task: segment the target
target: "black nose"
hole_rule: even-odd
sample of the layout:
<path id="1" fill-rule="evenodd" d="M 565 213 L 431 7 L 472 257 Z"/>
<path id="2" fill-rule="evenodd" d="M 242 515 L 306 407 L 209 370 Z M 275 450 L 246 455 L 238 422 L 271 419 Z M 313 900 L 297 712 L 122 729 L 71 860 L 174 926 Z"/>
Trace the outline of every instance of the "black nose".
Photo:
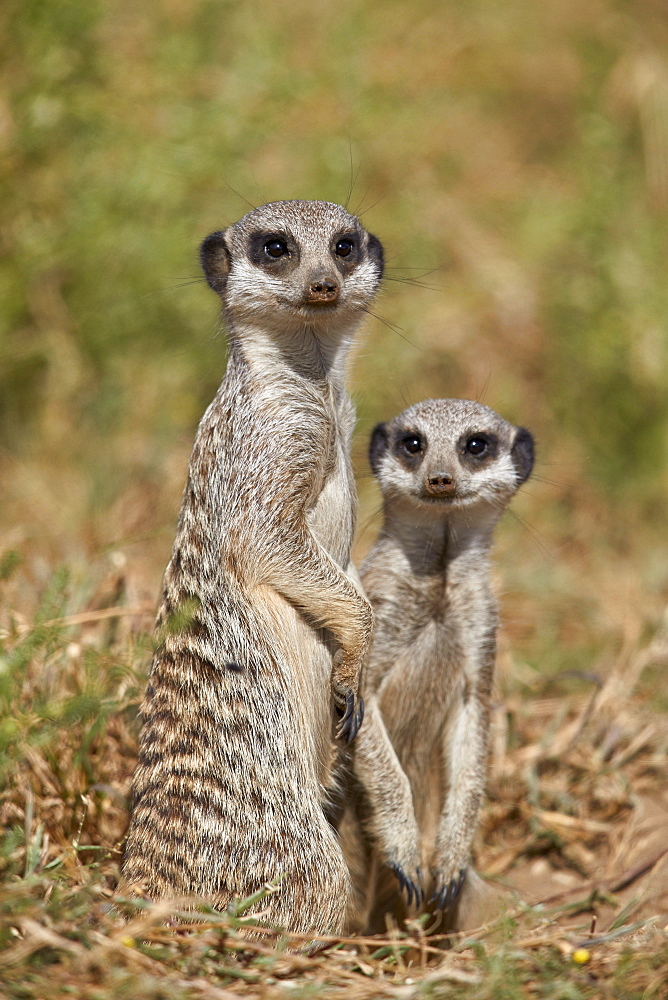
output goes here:
<path id="1" fill-rule="evenodd" d="M 433 495 L 446 495 L 453 492 L 455 488 L 454 477 L 449 472 L 441 471 L 436 471 L 428 475 L 426 487 L 427 492 Z"/>
<path id="2" fill-rule="evenodd" d="M 320 277 L 311 281 L 305 296 L 305 300 L 310 303 L 331 303 L 337 300 L 339 293 L 339 285 L 334 279 L 327 277 Z"/>
<path id="3" fill-rule="evenodd" d="M 338 290 L 336 283 L 330 280 L 323 280 L 311 284 L 310 289 L 313 292 L 320 294 L 330 295 L 335 294 Z"/>

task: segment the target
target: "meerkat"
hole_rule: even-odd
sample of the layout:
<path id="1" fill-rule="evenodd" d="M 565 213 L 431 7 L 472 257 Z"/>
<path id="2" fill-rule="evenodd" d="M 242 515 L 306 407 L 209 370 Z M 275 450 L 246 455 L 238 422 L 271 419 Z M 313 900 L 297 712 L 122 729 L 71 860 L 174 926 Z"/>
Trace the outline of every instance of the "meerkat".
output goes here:
<path id="1" fill-rule="evenodd" d="M 375 428 L 370 443 L 370 462 L 382 493 L 384 525 L 361 570 L 361 579 L 376 616 L 374 639 L 364 671 L 365 722 L 352 752 L 352 776 L 340 833 L 355 887 L 348 919 L 351 927 L 370 932 L 384 931 L 388 913 L 397 923 L 413 912 L 441 912 L 444 928 L 457 929 L 469 921 L 485 883 L 468 866 L 485 780 L 491 695 L 498 613 L 490 582 L 490 550 L 494 529 L 509 501 L 532 472 L 534 443 L 529 430 L 512 426 L 488 407 L 467 400 L 425 400 Z"/>
<path id="2" fill-rule="evenodd" d="M 124 889 L 156 897 L 197 894 L 222 908 L 278 879 L 278 888 L 253 908 L 267 923 L 306 934 L 340 931 L 350 890 L 350 879 L 337 838 L 324 816 L 323 802 L 332 764 L 333 703 L 343 713 L 337 734 L 353 739 L 362 719 L 357 677 L 372 633 L 372 609 L 347 571 L 356 517 L 356 493 L 348 452 L 355 414 L 344 385 L 345 363 L 356 331 L 375 294 L 383 272 L 382 244 L 340 205 L 319 201 L 284 201 L 260 206 L 224 231 L 212 234 L 201 245 L 201 262 L 208 283 L 221 298 L 229 335 L 229 357 L 225 376 L 197 431 L 172 555 L 165 574 L 158 622 L 159 638 L 141 711 L 142 720 L 130 823 L 122 869 Z"/>

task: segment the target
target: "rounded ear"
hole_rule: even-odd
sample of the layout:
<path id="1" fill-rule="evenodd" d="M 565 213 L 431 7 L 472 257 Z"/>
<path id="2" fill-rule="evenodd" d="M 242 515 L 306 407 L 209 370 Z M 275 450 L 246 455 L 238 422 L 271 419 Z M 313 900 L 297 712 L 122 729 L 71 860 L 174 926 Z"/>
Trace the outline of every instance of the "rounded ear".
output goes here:
<path id="1" fill-rule="evenodd" d="M 230 254 L 225 239 L 225 232 L 219 231 L 208 236 L 202 243 L 200 249 L 200 261 L 209 286 L 220 295 L 224 294 L 226 283 L 230 268 Z"/>
<path id="2" fill-rule="evenodd" d="M 533 436 L 526 428 L 520 427 L 517 431 L 511 451 L 511 457 L 514 464 L 518 479 L 518 485 L 526 481 L 530 475 L 534 464 L 535 449 Z"/>
<path id="3" fill-rule="evenodd" d="M 368 239 L 367 244 L 369 255 L 377 264 L 379 271 L 379 281 L 382 277 L 384 272 L 384 252 L 383 247 L 379 239 L 368 232 Z"/>
<path id="4" fill-rule="evenodd" d="M 389 444 L 388 427 L 386 423 L 380 423 L 374 429 L 371 436 L 369 451 L 369 459 L 372 470 L 376 475 L 378 474 L 381 460 Z"/>

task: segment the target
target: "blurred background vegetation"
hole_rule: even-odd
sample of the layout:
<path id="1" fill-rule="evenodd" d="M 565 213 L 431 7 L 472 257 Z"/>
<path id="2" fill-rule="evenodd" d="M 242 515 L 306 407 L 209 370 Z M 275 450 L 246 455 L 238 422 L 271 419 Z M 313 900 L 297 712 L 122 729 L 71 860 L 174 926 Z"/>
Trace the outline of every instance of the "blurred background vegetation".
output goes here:
<path id="1" fill-rule="evenodd" d="M 201 239 L 263 201 L 300 197 L 345 201 L 386 244 L 389 274 L 351 373 L 359 417 L 355 456 L 362 502 L 358 555 L 371 543 L 377 500 L 364 457 L 373 423 L 426 396 L 473 396 L 533 430 L 539 443 L 537 472 L 498 534 L 507 643 L 499 668 L 530 684 L 538 671 L 604 667 L 654 631 L 668 597 L 668 378 L 668 20 L 662 0 L 503 0 L 361 0 L 293 0 L 284 3 L 166 0 L 140 5 L 124 0 L 4 0 L 0 13 L 4 53 L 0 75 L 1 208 L 0 455 L 2 551 L 20 554 L 4 562 L 6 604 L 29 619 L 55 567 L 69 566 L 69 611 L 107 603 L 154 601 L 171 545 L 194 430 L 224 371 L 225 347 L 216 298 L 201 281 L 196 252 Z M 645 682 L 659 698 L 659 670 Z"/>
<path id="2" fill-rule="evenodd" d="M 389 271 L 350 373 L 359 419 L 354 448 L 361 503 L 358 559 L 376 533 L 378 499 L 365 457 L 373 424 L 430 395 L 477 398 L 535 432 L 538 466 L 497 532 L 498 587 L 503 612 L 489 786 L 475 862 L 535 900 L 585 878 L 586 911 L 600 886 L 647 859 L 651 835 L 665 848 L 668 675 L 668 22 L 665 0 L 244 0 L 4 0 L 0 7 L 0 824 L 0 949 L 8 998 L 71 996 L 77 976 L 88 980 L 81 996 L 190 997 L 180 955 L 123 946 L 124 924 L 107 904 L 116 883 L 156 599 L 171 546 L 196 425 L 224 372 L 226 347 L 216 298 L 199 276 L 200 240 L 264 201 L 299 197 L 345 202 L 385 244 Z M 624 996 L 664 996 L 666 979 L 653 937 L 643 943 L 633 922 L 634 941 L 649 950 L 648 965 L 606 943 L 582 973 L 548 942 L 539 961 L 504 931 L 501 953 L 480 946 L 482 976 L 465 995 L 524 997 L 536 977 L 546 984 L 544 996 L 594 997 L 619 956 Z M 653 866 L 642 893 L 624 906 L 613 924 L 667 910 L 668 885 Z M 215 945 L 212 958 L 191 967 L 229 986 Z M 100 949 L 119 939 L 126 956 Z"/>

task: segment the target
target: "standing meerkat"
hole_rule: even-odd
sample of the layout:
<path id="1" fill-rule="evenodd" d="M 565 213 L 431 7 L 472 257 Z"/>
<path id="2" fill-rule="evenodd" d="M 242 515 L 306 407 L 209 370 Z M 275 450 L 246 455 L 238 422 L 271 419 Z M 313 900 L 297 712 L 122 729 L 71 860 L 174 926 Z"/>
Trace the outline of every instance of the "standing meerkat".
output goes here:
<path id="1" fill-rule="evenodd" d="M 490 409 L 475 402 L 449 399 L 420 402 L 373 431 L 369 458 L 382 492 L 384 521 L 380 534 L 361 570 L 362 581 L 375 613 L 374 641 L 364 670 L 365 723 L 353 749 L 349 804 L 341 822 L 341 837 L 356 889 L 349 917 L 353 926 L 373 932 L 385 930 L 387 913 L 400 922 L 415 903 L 418 910 L 446 911 L 446 927 L 459 928 L 476 902 L 481 880 L 467 868 L 485 780 L 491 695 L 498 613 L 488 574 L 493 531 L 511 497 L 532 472 L 534 441 L 528 430 L 512 426 Z"/>
<path id="2" fill-rule="evenodd" d="M 278 889 L 255 907 L 267 922 L 303 933 L 337 932 L 342 924 L 351 882 L 338 842 L 322 811 L 332 764 L 332 698 L 342 714 L 338 734 L 352 740 L 362 719 L 357 677 L 372 631 L 372 609 L 347 574 L 356 516 L 356 494 L 348 451 L 355 415 L 344 385 L 345 362 L 355 333 L 376 292 L 383 270 L 382 246 L 342 207 L 327 202 L 287 201 L 263 205 L 203 242 L 200 259 L 209 285 L 221 296 L 230 342 L 226 375 L 197 432 L 172 555 L 166 570 L 157 624 L 160 638 L 141 711 L 142 723 L 130 826 L 123 864 L 123 887 L 152 897 L 197 894 L 224 908 L 236 896 L 245 898 L 282 875 Z"/>

